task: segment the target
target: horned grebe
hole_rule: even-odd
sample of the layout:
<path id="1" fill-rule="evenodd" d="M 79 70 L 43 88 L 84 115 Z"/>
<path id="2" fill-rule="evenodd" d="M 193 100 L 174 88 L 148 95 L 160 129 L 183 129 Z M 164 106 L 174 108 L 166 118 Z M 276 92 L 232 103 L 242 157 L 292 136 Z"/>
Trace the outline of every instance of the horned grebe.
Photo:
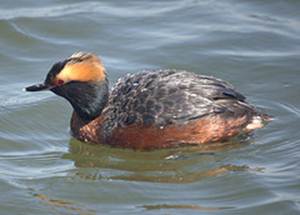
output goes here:
<path id="1" fill-rule="evenodd" d="M 49 90 L 66 99 L 70 102 L 74 110 L 71 121 L 71 129 L 73 137 L 86 142 L 107 144 L 115 146 L 138 149 L 151 149 L 173 147 L 181 145 L 191 145 L 225 141 L 232 137 L 242 133 L 249 133 L 255 129 L 263 127 L 265 121 L 269 120 L 268 116 L 259 112 L 245 101 L 245 97 L 234 89 L 232 85 L 222 80 L 210 76 L 206 76 L 180 70 L 163 70 L 149 71 L 125 76 L 117 82 L 110 93 L 105 69 L 101 61 L 95 54 L 79 52 L 74 54 L 65 60 L 54 64 L 43 83 L 27 87 L 25 91 L 34 91 Z"/>

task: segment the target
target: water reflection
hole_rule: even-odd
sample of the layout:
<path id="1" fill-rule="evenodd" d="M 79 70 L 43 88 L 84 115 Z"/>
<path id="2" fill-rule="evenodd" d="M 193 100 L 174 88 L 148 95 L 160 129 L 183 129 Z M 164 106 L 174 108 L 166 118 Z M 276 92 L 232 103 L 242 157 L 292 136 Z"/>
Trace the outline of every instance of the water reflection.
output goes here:
<path id="1" fill-rule="evenodd" d="M 252 169 L 246 165 L 239 165 L 227 164 L 221 161 L 222 157 L 220 152 L 238 149 L 249 144 L 251 139 L 235 140 L 225 143 L 210 144 L 203 146 L 147 151 L 135 151 L 128 149 L 114 148 L 103 145 L 97 145 L 82 143 L 72 138 L 70 142 L 69 153 L 64 154 L 62 158 L 72 160 L 77 168 L 76 176 L 86 180 L 102 180 L 100 179 L 113 180 L 140 181 L 148 182 L 169 183 L 192 183 L 204 179 L 208 177 L 212 177 L 228 173 L 234 171 L 250 171 L 248 170 L 260 171 L 260 169 Z"/>
<path id="2" fill-rule="evenodd" d="M 47 195 L 38 193 L 34 193 L 33 195 L 35 198 L 48 205 L 55 209 L 63 209 L 73 214 L 84 215 L 95 215 L 96 213 L 95 211 L 82 207 L 78 206 L 74 203 L 61 199 L 53 199 L 48 197 Z"/>
<path id="3" fill-rule="evenodd" d="M 164 204 L 161 204 L 157 205 L 145 205 L 142 207 L 148 210 L 153 210 L 170 209 L 188 209 L 201 211 L 205 211 L 210 212 L 219 211 L 227 209 L 231 209 L 234 207 L 216 207 L 218 208 L 210 207 L 205 207 L 197 205 L 180 204 L 172 205 Z"/>

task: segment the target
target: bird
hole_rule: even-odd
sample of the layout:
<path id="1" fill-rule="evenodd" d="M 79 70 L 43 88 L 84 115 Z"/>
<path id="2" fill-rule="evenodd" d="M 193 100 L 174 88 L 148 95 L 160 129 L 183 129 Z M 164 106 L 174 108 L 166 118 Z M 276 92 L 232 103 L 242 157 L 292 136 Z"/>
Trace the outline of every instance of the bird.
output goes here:
<path id="1" fill-rule="evenodd" d="M 110 88 L 106 70 L 100 58 L 96 54 L 88 52 L 76 52 L 67 58 L 54 64 L 48 73 L 43 83 L 26 87 L 25 91 L 32 92 L 48 90 L 66 99 L 73 108 L 70 125 L 71 135 L 80 141 L 98 144 L 106 144 L 111 146 L 141 150 L 147 150 L 207 144 L 218 142 L 222 143 L 242 134 L 248 135 L 258 128 L 262 128 L 271 118 L 268 114 L 262 113 L 246 101 L 246 97 L 237 91 L 230 83 L 212 76 L 202 75 L 183 70 L 167 69 L 146 70 L 136 73 L 123 76 Z"/>

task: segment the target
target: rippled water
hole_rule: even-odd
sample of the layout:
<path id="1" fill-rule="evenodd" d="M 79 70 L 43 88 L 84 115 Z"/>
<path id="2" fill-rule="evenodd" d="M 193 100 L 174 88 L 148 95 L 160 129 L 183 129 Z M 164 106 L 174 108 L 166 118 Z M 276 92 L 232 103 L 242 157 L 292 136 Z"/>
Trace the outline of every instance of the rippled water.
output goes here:
<path id="1" fill-rule="evenodd" d="M 211 0 L 135 1 L 126 2 L 121 0 L 109 1 L 24 1 L 18 2 L 2 0 L 0 10 L 0 60 L 1 64 L 0 89 L 0 214 L 203 214 L 300 214 L 300 208 L 300 119 L 300 12 L 300 2 L 295 0 L 279 1 L 216 1 Z M 141 152 L 80 143 L 69 136 L 69 123 L 71 108 L 65 101 L 49 93 L 30 94 L 21 91 L 24 86 L 43 80 L 51 64 L 79 50 L 96 52 L 102 57 L 109 73 L 110 82 L 129 72 L 137 72 L 146 68 L 170 68 L 185 69 L 198 73 L 213 75 L 232 82 L 253 103 L 273 116 L 276 120 L 244 142 L 235 141 L 221 145 L 215 144 L 208 147 L 186 148 Z"/>

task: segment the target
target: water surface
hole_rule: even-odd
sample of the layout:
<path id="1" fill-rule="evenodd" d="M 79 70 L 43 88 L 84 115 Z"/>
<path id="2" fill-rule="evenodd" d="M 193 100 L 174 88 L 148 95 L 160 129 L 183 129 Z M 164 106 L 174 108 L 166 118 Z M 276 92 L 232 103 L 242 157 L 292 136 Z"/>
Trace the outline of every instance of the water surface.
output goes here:
<path id="1" fill-rule="evenodd" d="M 2 0 L 0 10 L 0 60 L 1 64 L 0 91 L 0 202 L 1 214 L 203 214 L 299 214 L 300 210 L 300 135 L 299 131 L 300 125 L 300 69 L 300 2 L 295 0 L 281 1 L 216 1 L 212 0 L 132 1 L 58 1 L 54 0 L 17 2 Z M 83 144 L 69 137 L 70 106 L 64 100 L 46 92 L 37 94 L 26 93 L 21 90 L 25 86 L 43 80 L 51 65 L 79 50 L 95 52 L 101 56 L 106 66 L 111 84 L 126 73 L 134 73 L 146 68 L 168 68 L 185 69 L 197 73 L 213 75 L 231 82 L 256 106 L 274 116 L 274 121 L 265 128 L 256 132 L 254 136 L 243 141 L 233 141 L 224 145 L 213 145 L 209 147 L 184 148 L 141 152 Z"/>

